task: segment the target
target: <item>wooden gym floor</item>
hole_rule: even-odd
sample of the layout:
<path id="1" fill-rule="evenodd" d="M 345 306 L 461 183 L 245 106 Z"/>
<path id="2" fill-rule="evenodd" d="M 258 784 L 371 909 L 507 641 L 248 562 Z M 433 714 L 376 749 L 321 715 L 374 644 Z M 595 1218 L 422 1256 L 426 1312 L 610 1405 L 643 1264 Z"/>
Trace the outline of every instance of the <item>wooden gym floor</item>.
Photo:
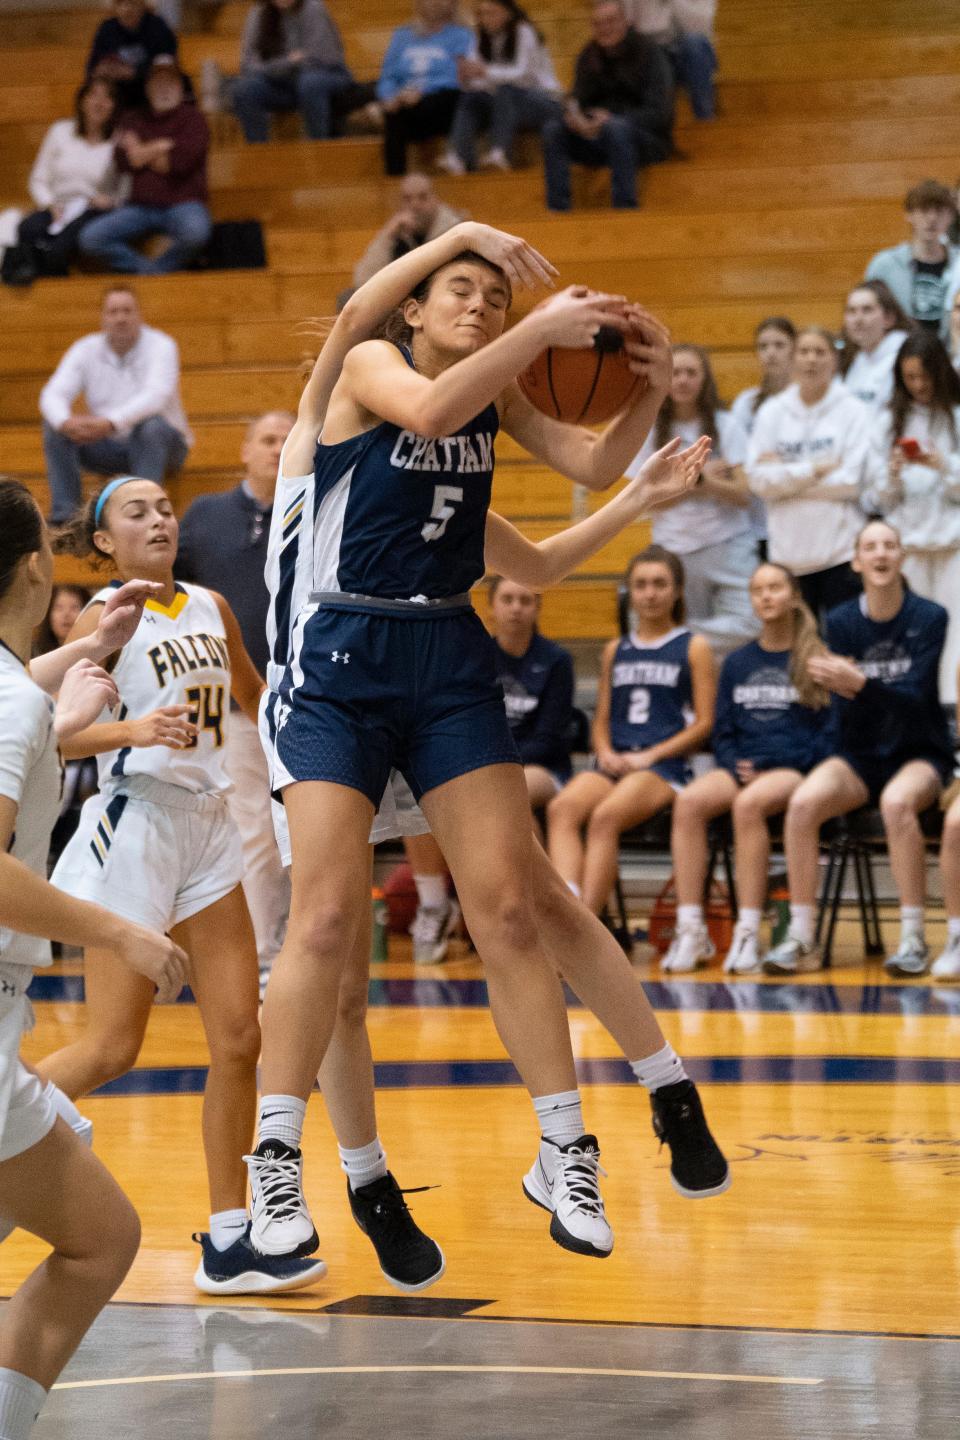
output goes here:
<path id="1" fill-rule="evenodd" d="M 864 965 L 854 924 L 844 922 L 834 970 L 792 983 L 723 978 L 716 969 L 668 984 L 643 960 L 636 967 L 672 1041 L 686 1058 L 733 1167 L 734 1185 L 724 1197 L 694 1204 L 674 1194 L 650 1127 L 647 1103 L 602 1027 L 580 1008 L 569 1011 L 590 1125 L 602 1139 L 607 1209 L 616 1232 L 615 1254 L 603 1264 L 561 1252 L 548 1238 L 546 1218 L 519 1191 L 537 1141 L 529 1106 L 494 1032 L 476 959 L 460 955 L 435 972 L 415 974 L 402 941 L 372 980 L 370 1026 L 378 1069 L 380 1128 L 400 1184 L 440 1187 L 414 1198 L 415 1214 L 446 1250 L 447 1274 L 425 1296 L 401 1297 L 384 1283 L 367 1243 L 350 1220 L 332 1134 L 319 1098 L 310 1107 L 306 1136 L 307 1185 L 330 1273 L 312 1290 L 270 1302 L 206 1300 L 191 1287 L 197 1254 L 188 1237 L 207 1217 L 199 1127 L 204 1049 L 192 1003 L 157 1011 L 137 1071 L 82 1106 L 96 1126 L 96 1148 L 127 1188 L 144 1221 L 143 1249 L 117 1301 L 94 1328 L 51 1400 L 38 1433 L 46 1440 L 92 1440 L 103 1435 L 241 1440 L 263 1434 L 360 1436 L 433 1437 L 634 1436 L 655 1423 L 661 1436 L 795 1440 L 799 1437 L 954 1438 L 960 1411 L 957 1212 L 960 1160 L 957 1035 L 960 989 L 888 982 L 876 964 Z M 33 1057 L 55 1048 L 82 1022 L 77 967 L 68 963 L 36 982 L 37 1026 L 27 1045 Z M 17 1233 L 3 1245 L 0 1293 L 9 1294 L 43 1251 Z"/>

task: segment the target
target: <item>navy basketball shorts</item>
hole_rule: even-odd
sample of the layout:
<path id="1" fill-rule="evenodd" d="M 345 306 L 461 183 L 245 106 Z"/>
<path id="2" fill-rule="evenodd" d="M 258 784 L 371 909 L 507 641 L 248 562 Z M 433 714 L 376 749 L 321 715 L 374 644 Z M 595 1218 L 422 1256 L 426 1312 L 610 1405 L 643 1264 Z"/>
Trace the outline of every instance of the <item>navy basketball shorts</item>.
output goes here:
<path id="1" fill-rule="evenodd" d="M 885 787 L 906 764 L 912 761 L 925 761 L 935 771 L 943 787 L 949 783 L 953 767 L 941 756 L 904 752 L 898 755 L 879 758 L 871 755 L 840 750 L 835 757 L 844 761 L 864 784 L 869 792 L 869 805 L 876 806 Z"/>
<path id="2" fill-rule="evenodd" d="M 521 762 L 507 722 L 501 685 L 497 677 L 493 642 L 470 605 L 436 609 L 342 606 L 326 601 L 305 611 L 295 627 L 291 659 L 273 707 L 270 730 L 274 736 L 273 786 L 275 793 L 298 781 L 328 781 L 361 791 L 377 808 L 393 767 L 406 778 L 418 804 L 424 794 L 457 777 L 489 765 Z"/>

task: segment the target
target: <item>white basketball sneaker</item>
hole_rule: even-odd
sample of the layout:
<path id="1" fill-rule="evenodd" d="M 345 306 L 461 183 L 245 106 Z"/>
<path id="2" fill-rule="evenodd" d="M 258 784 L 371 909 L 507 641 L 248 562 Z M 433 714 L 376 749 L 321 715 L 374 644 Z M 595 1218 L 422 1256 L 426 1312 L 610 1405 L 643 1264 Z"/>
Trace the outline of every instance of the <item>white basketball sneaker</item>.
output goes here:
<path id="1" fill-rule="evenodd" d="M 804 942 L 795 936 L 789 935 L 783 942 L 769 951 L 763 961 L 762 968 L 765 973 L 773 975 L 791 975 L 801 973 L 812 973 L 823 969 L 822 951 L 820 945 Z"/>
<path id="2" fill-rule="evenodd" d="M 725 974 L 749 974 L 759 971 L 761 966 L 761 958 L 759 950 L 759 937 L 755 931 L 742 930 L 738 926 L 734 933 L 730 948 L 725 958 L 723 968 Z"/>
<path id="3" fill-rule="evenodd" d="M 925 975 L 929 966 L 929 948 L 922 936 L 908 935 L 900 943 L 896 952 L 884 960 L 884 967 L 889 976 L 909 978 Z"/>
<path id="4" fill-rule="evenodd" d="M 262 1255 L 296 1257 L 311 1255 L 318 1248 L 319 1239 L 303 1195 L 302 1180 L 303 1158 L 301 1152 L 280 1141 L 268 1138 L 260 1142 L 254 1153 L 244 1157 L 248 1167 L 251 1189 L 251 1219 L 250 1244 Z"/>
<path id="5" fill-rule="evenodd" d="M 960 936 L 948 940 L 946 947 L 934 962 L 931 971 L 932 977 L 938 980 L 960 980 Z"/>
<path id="6" fill-rule="evenodd" d="M 413 962 L 419 965 L 440 964 L 445 958 L 450 940 L 460 921 L 460 908 L 458 902 L 450 898 L 440 907 L 419 906 L 410 928 L 413 944 Z"/>
<path id="7" fill-rule="evenodd" d="M 599 1188 L 599 1175 L 606 1173 L 599 1164 L 599 1148 L 595 1136 L 585 1135 L 563 1147 L 547 1140 L 541 1140 L 538 1158 L 523 1180 L 523 1189 L 528 1199 L 553 1215 L 549 1232 L 557 1245 L 576 1253 L 603 1259 L 611 1253 L 614 1241 L 613 1233 L 607 1221 Z"/>
<path id="8" fill-rule="evenodd" d="M 705 925 L 685 925 L 678 929 L 668 951 L 661 963 L 661 971 L 671 973 L 690 973 L 705 965 L 715 956 L 716 952 Z"/>

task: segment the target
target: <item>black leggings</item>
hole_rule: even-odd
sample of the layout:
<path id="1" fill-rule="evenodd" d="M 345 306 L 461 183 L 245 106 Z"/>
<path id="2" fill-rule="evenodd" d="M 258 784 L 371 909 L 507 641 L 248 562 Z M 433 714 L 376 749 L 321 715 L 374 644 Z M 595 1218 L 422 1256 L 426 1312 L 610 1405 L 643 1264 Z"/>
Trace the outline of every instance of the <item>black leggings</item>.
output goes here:
<path id="1" fill-rule="evenodd" d="M 53 213 L 48 209 L 35 212 L 25 217 L 19 227 L 17 243 L 31 247 L 38 274 L 45 276 L 67 276 L 70 263 L 78 253 L 78 241 L 81 230 L 89 221 L 107 212 L 91 208 L 76 218 L 55 235 L 49 235 L 49 227 L 53 222 Z"/>
<path id="2" fill-rule="evenodd" d="M 384 114 L 384 158 L 386 175 L 403 176 L 407 170 L 406 151 L 408 142 L 448 135 L 461 91 L 455 89 L 434 91 L 424 96 L 414 105 Z"/>

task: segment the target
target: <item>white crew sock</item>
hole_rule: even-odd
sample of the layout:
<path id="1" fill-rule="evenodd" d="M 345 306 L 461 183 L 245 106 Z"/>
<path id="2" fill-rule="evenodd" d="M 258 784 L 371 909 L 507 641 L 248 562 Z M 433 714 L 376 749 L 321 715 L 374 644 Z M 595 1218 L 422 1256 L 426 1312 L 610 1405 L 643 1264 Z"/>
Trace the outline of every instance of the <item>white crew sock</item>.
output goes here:
<path id="1" fill-rule="evenodd" d="M 582 899 L 582 894 L 580 885 L 573 881 L 567 881 L 566 883 L 568 888 L 577 899 Z"/>
<path id="2" fill-rule="evenodd" d="M 414 875 L 413 877 L 417 892 L 419 905 L 424 908 L 435 909 L 441 909 L 446 905 L 448 897 L 448 889 L 446 876 L 429 875 L 423 876 Z"/>
<path id="3" fill-rule="evenodd" d="M 761 909 L 741 907 L 738 913 L 736 928 L 744 934 L 759 935 L 761 921 Z"/>
<path id="4" fill-rule="evenodd" d="M 52 1104 L 56 1112 L 85 1144 L 92 1145 L 93 1123 L 81 1114 L 71 1099 L 50 1080 L 44 1086 L 44 1095 Z"/>
<path id="5" fill-rule="evenodd" d="M 901 943 L 911 938 L 924 939 L 924 908 L 920 906 L 900 906 L 900 935 Z"/>
<path id="6" fill-rule="evenodd" d="M 807 945 L 811 945 L 814 939 L 815 919 L 815 906 L 811 904 L 799 904 L 791 902 L 790 911 L 789 933 L 791 937 L 796 939 Z"/>
<path id="7" fill-rule="evenodd" d="M 223 1252 L 230 1248 L 243 1234 L 248 1222 L 247 1210 L 241 1208 L 212 1213 L 209 1218 L 209 1233 L 211 1241 L 218 1252 Z"/>
<path id="8" fill-rule="evenodd" d="M 27 1440 L 33 1431 L 48 1392 L 37 1382 L 17 1371 L 0 1367 L 0 1440 Z"/>
<path id="9" fill-rule="evenodd" d="M 678 905 L 677 910 L 677 929 L 700 929 L 703 925 L 703 905 Z"/>
<path id="10" fill-rule="evenodd" d="M 348 1178 L 351 1190 L 355 1191 L 364 1186 L 386 1176 L 388 1172 L 386 1156 L 378 1136 L 366 1146 L 352 1149 L 338 1145 L 338 1151 L 341 1167 Z"/>
<path id="11" fill-rule="evenodd" d="M 542 1137 L 561 1147 L 579 1139 L 584 1133 L 584 1123 L 579 1092 L 575 1090 L 533 1098 L 534 1107 L 540 1123 Z"/>
<path id="12" fill-rule="evenodd" d="M 628 1062 L 639 1083 L 646 1087 L 651 1093 L 665 1086 L 678 1083 L 688 1077 L 681 1060 L 671 1045 L 667 1043 L 657 1052 L 641 1059 Z"/>
<path id="13" fill-rule="evenodd" d="M 263 1095 L 260 1102 L 258 1128 L 258 1143 L 268 1139 L 276 1139 L 294 1148 L 300 1148 L 307 1103 L 294 1096 L 281 1095 Z"/>
<path id="14" fill-rule="evenodd" d="M 960 916 L 954 917 L 947 916 L 947 944 L 950 945 L 960 943 Z"/>

